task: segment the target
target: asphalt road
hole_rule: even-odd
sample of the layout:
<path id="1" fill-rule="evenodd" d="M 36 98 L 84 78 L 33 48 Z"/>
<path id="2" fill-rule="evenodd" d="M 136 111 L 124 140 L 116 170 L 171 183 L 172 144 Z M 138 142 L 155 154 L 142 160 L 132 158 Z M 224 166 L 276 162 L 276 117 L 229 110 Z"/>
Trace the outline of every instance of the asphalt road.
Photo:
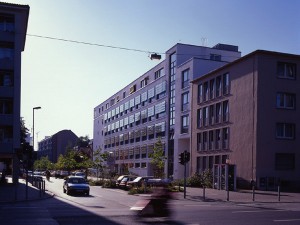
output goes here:
<path id="1" fill-rule="evenodd" d="M 46 189 L 54 193 L 55 197 L 44 200 L 33 201 L 5 204 L 0 205 L 0 224 L 45 225 L 77 225 L 81 224 L 88 225 L 98 224 L 111 225 L 117 225 L 154 224 L 197 225 L 283 225 L 300 225 L 300 207 L 299 203 L 290 204 L 278 203 L 248 203 L 240 204 L 229 202 L 209 202 L 186 200 L 179 198 L 171 202 L 172 216 L 166 220 L 162 220 L 158 218 L 153 218 L 146 220 L 138 220 L 130 209 L 137 201 L 146 197 L 128 195 L 126 191 L 115 189 L 106 189 L 99 187 L 91 187 L 90 196 L 69 196 L 63 193 L 62 185 L 63 180 L 51 178 L 51 182 L 46 182 Z"/>

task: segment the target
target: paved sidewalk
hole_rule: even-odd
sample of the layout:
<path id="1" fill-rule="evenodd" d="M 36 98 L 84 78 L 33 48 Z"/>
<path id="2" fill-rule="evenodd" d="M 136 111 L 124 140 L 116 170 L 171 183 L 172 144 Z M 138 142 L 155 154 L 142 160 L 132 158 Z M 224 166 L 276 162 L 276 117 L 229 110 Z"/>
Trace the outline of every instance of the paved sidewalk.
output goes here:
<path id="1" fill-rule="evenodd" d="M 26 191 L 26 184 L 25 180 L 20 178 L 19 183 L 15 185 L 11 183 L 3 184 L 5 185 L 0 185 L 0 203 L 16 202 L 23 201 L 27 201 L 38 200 L 48 198 L 53 196 L 54 195 L 50 192 L 46 190 L 45 192 L 41 192 L 38 188 L 34 187 L 29 181 L 28 184 L 28 191 Z M 27 194 L 27 199 L 26 197 Z"/>
<path id="2" fill-rule="evenodd" d="M 266 191 L 255 190 L 254 197 L 252 190 L 244 190 L 232 191 L 228 192 L 224 190 L 210 189 L 205 189 L 205 196 L 202 188 L 187 188 L 186 196 L 186 200 L 196 201 L 200 201 L 223 202 L 227 201 L 239 203 L 259 202 L 266 203 L 273 203 L 277 202 L 290 203 L 300 203 L 300 193 L 293 193 L 281 192 L 279 197 L 278 192 Z M 179 198 L 184 199 L 182 191 Z"/>

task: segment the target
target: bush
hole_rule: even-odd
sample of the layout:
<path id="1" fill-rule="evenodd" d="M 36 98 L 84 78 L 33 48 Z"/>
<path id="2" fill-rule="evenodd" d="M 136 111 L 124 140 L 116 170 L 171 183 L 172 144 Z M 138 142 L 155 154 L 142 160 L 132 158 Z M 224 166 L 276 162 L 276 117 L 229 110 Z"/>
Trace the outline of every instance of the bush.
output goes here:
<path id="1" fill-rule="evenodd" d="M 186 182 L 187 186 L 192 187 L 202 187 L 204 186 L 208 188 L 212 188 L 213 178 L 213 174 L 211 170 L 206 170 L 199 174 L 197 173 L 187 178 Z M 173 181 L 172 182 L 172 186 L 184 186 L 184 179 L 178 179 Z"/>
<path id="2" fill-rule="evenodd" d="M 116 188 L 116 182 L 113 180 L 105 180 L 102 186 L 104 188 Z"/>
<path id="3" fill-rule="evenodd" d="M 128 191 L 128 194 L 132 195 L 137 194 L 152 193 L 152 188 L 148 187 L 147 186 L 146 191 L 143 185 L 142 187 L 132 188 Z"/>
<path id="4" fill-rule="evenodd" d="M 101 179 L 97 180 L 91 180 L 93 179 L 89 180 L 89 185 L 94 186 L 103 186 L 104 182 L 105 181 Z"/>

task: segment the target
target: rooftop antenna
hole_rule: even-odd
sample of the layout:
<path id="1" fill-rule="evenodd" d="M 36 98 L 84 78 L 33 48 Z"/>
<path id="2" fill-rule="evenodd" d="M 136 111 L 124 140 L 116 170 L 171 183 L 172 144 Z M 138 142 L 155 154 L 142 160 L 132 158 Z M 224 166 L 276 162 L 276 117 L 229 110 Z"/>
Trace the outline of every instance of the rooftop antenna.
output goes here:
<path id="1" fill-rule="evenodd" d="M 201 38 L 202 46 L 207 47 L 207 43 L 208 39 L 205 37 L 203 37 Z"/>

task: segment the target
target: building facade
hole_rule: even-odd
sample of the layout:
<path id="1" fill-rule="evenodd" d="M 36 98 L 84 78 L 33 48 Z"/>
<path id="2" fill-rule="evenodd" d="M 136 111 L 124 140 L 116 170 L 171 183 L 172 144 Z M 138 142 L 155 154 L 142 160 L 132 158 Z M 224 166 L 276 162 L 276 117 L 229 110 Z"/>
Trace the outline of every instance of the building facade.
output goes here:
<path id="1" fill-rule="evenodd" d="M 58 159 L 61 154 L 63 155 L 66 153 L 66 149 L 68 148 L 72 148 L 77 144 L 78 140 L 78 138 L 76 134 L 75 134 L 70 130 L 62 130 L 51 136 L 46 137 L 38 143 L 38 151 L 37 153 L 39 158 L 48 156 L 48 158 L 51 162 L 56 163 Z"/>
<path id="2" fill-rule="evenodd" d="M 141 175 L 152 175 L 153 171 L 150 155 L 153 151 L 154 143 L 160 138 L 163 142 L 166 158 L 165 174 L 169 177 L 179 178 L 183 176 L 182 168 L 178 164 L 178 154 L 183 151 L 190 148 L 190 136 L 189 132 L 190 116 L 191 88 L 190 81 L 200 76 L 237 59 L 241 56 L 237 46 L 219 44 L 211 48 L 207 47 L 182 44 L 177 44 L 166 52 L 166 59 L 135 80 L 118 92 L 94 108 L 94 143 L 93 147 L 94 151 L 98 149 L 109 152 L 114 159 L 115 171 L 119 173 L 131 172 Z"/>
<path id="3" fill-rule="evenodd" d="M 280 183 L 283 188 L 300 188 L 300 154 L 299 150 L 300 142 L 300 130 L 299 107 L 300 85 L 299 76 L 300 56 L 267 51 L 258 50 L 243 57 L 193 81 L 192 101 L 192 116 L 193 120 L 191 128 L 191 158 L 190 173 L 201 172 L 207 169 L 214 170 L 215 182 L 225 183 L 221 181 L 227 164 L 233 166 L 232 175 L 236 176 L 237 185 L 244 187 L 249 186 L 253 180 L 259 189 L 275 189 Z"/>
<path id="4" fill-rule="evenodd" d="M 19 168 L 19 162 L 16 153 L 20 147 L 20 121 L 21 87 L 21 54 L 24 50 L 26 37 L 28 17 L 29 15 L 29 5 L 21 5 L 5 3 L 0 3 L 0 168 L 8 174 L 12 175 L 13 184 L 18 182 Z"/>

